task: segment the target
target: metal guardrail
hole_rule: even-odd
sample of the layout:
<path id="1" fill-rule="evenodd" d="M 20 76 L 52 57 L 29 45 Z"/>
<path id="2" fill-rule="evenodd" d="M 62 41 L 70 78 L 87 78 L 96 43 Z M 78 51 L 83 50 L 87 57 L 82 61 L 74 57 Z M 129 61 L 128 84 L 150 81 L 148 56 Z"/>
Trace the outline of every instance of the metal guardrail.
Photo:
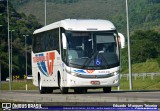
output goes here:
<path id="1" fill-rule="evenodd" d="M 154 78 L 154 76 L 160 76 L 160 72 L 158 73 L 133 73 L 132 76 L 132 78 L 133 76 L 136 81 L 137 77 L 142 77 L 144 81 L 145 77 L 146 77 L 150 76 L 152 81 Z M 122 77 L 126 77 L 128 81 L 129 77 L 129 74 L 120 74 L 120 80 Z"/>

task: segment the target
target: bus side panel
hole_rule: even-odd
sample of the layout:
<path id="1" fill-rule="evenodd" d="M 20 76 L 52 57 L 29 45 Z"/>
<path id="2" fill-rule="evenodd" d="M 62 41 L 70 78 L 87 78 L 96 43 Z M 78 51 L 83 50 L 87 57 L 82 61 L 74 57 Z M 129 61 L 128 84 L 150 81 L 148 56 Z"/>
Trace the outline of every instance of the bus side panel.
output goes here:
<path id="1" fill-rule="evenodd" d="M 38 69 L 37 64 L 33 61 L 33 57 L 35 57 L 35 54 L 32 52 L 31 56 L 32 60 L 31 59 L 32 66 L 32 70 L 33 84 L 36 86 L 38 86 Z"/>
<path id="2" fill-rule="evenodd" d="M 36 67 L 32 67 L 32 72 L 33 80 L 33 84 L 36 86 L 38 86 L 38 68 Z"/>
<path id="3" fill-rule="evenodd" d="M 53 66 L 53 72 L 50 76 L 50 77 L 52 80 L 51 84 L 52 84 L 53 87 L 58 87 L 58 71 L 61 75 L 62 71 L 62 62 L 60 54 L 59 55 L 58 51 L 54 51 L 55 55 Z M 49 64 L 48 65 L 47 63 L 48 70 L 50 66 L 48 66 Z"/>
<path id="4" fill-rule="evenodd" d="M 42 86 L 47 87 L 58 87 L 58 83 L 57 76 L 59 70 L 60 74 L 62 70 L 61 65 L 62 67 L 61 62 L 62 64 L 61 60 L 60 55 L 57 51 L 47 51 L 49 52 L 44 52 L 33 54 L 32 52 L 32 70 L 33 80 L 33 84 L 36 86 L 38 86 L 38 75 L 39 73 L 42 81 Z"/>

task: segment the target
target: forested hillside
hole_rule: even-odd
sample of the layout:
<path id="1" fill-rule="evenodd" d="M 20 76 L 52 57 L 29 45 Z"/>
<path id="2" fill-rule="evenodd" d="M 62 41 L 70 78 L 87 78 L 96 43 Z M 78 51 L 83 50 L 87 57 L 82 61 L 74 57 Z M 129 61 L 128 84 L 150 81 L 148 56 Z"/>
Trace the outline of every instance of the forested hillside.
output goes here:
<path id="1" fill-rule="evenodd" d="M 107 19 L 112 21 L 117 27 L 121 32 L 126 33 L 126 21 L 125 4 L 125 0 L 46 0 L 47 2 L 47 24 L 60 20 L 68 18 L 90 18 Z M 141 29 L 155 29 L 159 30 L 160 28 L 159 24 L 160 20 L 160 1 L 158 0 L 128 0 L 129 2 L 129 13 L 130 31 L 133 32 L 134 30 Z M 11 0 L 14 5 L 14 6 L 18 12 L 23 12 L 28 15 L 31 14 L 35 15 L 38 19 L 38 21 L 42 24 L 44 24 L 44 0 Z"/>
<path id="2" fill-rule="evenodd" d="M 96 19 L 107 19 L 113 21 L 116 25 L 118 27 L 124 31 L 127 29 L 125 28 L 126 29 L 121 28 L 125 25 L 122 24 L 125 24 L 125 9 L 121 7 L 125 7 L 125 3 L 124 0 L 47 0 L 47 24 L 64 19 L 68 18 L 87 19 L 91 18 Z M 36 16 L 41 24 L 44 24 L 44 0 L 21 0 L 21 5 L 20 6 L 16 5 L 15 6 L 18 12 L 23 12 L 27 14 L 27 15 L 31 13 Z M 14 0 L 12 0 L 16 2 L 13 2 L 15 5 L 17 0 Z"/>
<path id="3" fill-rule="evenodd" d="M 131 41 L 131 55 L 132 63 L 136 64 L 152 60 L 159 64 L 160 68 L 160 0 L 129 0 L 129 17 Z M 22 78 L 25 73 L 25 48 L 24 39 L 23 35 L 27 34 L 30 37 L 27 37 L 28 61 L 28 70 L 29 70 L 28 74 L 31 74 L 30 57 L 30 50 L 32 38 L 32 34 L 34 30 L 44 25 L 44 0 L 10 0 L 9 6 L 10 14 L 10 29 L 13 30 L 12 34 L 13 38 L 12 42 L 13 48 L 13 75 L 21 75 Z M 64 19 L 69 18 L 76 18 L 81 19 L 85 18 L 98 19 L 107 19 L 113 22 L 116 26 L 119 32 L 122 32 L 126 37 L 126 21 L 125 4 L 125 0 L 47 0 L 47 24 Z M 0 2 L 0 55 L 2 62 L 2 68 L 3 80 L 8 76 L 8 48 L 7 21 L 7 17 L 6 0 Z M 127 51 L 127 47 L 121 51 L 121 62 L 123 70 L 127 69 L 128 65 Z"/>

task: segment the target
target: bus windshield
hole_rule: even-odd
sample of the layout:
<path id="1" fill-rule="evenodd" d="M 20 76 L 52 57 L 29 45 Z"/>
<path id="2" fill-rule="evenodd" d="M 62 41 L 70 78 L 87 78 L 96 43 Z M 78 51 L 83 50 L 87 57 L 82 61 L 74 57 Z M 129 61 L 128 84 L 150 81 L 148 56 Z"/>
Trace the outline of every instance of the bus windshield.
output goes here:
<path id="1" fill-rule="evenodd" d="M 114 67 L 119 65 L 119 50 L 117 42 L 117 34 L 114 32 L 109 32 L 105 31 L 101 32 L 80 32 L 66 31 L 67 43 L 68 44 L 67 49 L 67 62 L 69 66 L 77 68 L 86 69 L 94 69 L 92 70 L 99 69 L 105 69 Z"/>

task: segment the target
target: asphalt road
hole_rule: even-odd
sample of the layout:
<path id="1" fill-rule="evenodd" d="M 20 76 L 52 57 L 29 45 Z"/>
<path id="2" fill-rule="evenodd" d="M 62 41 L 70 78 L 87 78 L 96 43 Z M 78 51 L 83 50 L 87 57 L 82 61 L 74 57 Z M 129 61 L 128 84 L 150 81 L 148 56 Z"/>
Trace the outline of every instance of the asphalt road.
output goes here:
<path id="1" fill-rule="evenodd" d="M 69 94 L 60 94 L 60 92 L 58 89 L 51 94 L 39 94 L 39 92 L 37 91 L 11 91 L 13 92 L 7 91 L 0 91 L 0 98 L 1 102 L 10 100 L 8 101 L 23 102 L 98 102 L 96 103 L 101 102 L 159 102 L 160 104 L 160 91 L 113 91 L 110 93 L 103 93 L 102 91 L 98 90 L 89 90 L 87 94 L 75 94 L 71 91 L 70 90 Z"/>

